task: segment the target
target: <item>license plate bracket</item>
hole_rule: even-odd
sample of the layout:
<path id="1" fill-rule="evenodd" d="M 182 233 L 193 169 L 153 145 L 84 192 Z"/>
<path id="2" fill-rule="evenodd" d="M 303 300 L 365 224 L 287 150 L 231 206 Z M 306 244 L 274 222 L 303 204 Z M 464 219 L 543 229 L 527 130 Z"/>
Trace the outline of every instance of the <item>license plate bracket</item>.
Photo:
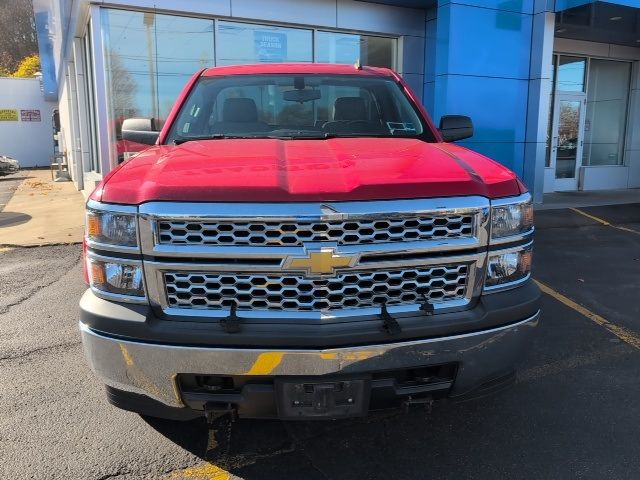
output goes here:
<path id="1" fill-rule="evenodd" d="M 322 379 L 317 377 L 313 378 L 296 378 L 284 377 L 276 379 L 274 383 L 277 401 L 278 417 L 285 419 L 325 419 L 357 417 L 366 415 L 369 406 L 370 392 L 370 380 L 366 378 L 332 378 Z"/>

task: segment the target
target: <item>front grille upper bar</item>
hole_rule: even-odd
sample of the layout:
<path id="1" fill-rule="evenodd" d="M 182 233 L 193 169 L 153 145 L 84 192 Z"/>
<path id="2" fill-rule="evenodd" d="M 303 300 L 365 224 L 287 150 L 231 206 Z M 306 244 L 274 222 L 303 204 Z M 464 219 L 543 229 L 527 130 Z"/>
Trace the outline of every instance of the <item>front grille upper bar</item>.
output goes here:
<path id="1" fill-rule="evenodd" d="M 257 204 L 235 203 L 193 203 L 151 202 L 139 206 L 139 225 L 142 253 L 147 256 L 159 257 L 238 258 L 268 258 L 272 256 L 295 255 L 304 254 L 305 246 L 235 246 L 162 244 L 158 239 L 157 220 L 207 221 L 213 219 L 242 222 L 266 222 L 279 221 L 322 222 L 352 220 L 366 220 L 408 216 L 474 215 L 473 236 L 457 238 L 438 238 L 408 242 L 372 243 L 340 246 L 340 252 L 353 253 L 367 251 L 380 253 L 404 251 L 422 251 L 437 252 L 481 248 L 488 244 L 489 201 L 481 196 L 449 198 L 355 202 L 316 203 L 277 203 Z"/>
<path id="2" fill-rule="evenodd" d="M 275 272 L 284 273 L 283 266 L 286 257 L 306 255 L 306 249 L 321 246 L 336 247 L 333 242 L 307 243 L 303 246 L 246 246 L 174 245 L 160 244 L 157 234 L 157 220 L 175 220 L 204 221 L 214 219 L 243 222 L 252 221 L 324 221 L 374 219 L 414 215 L 473 215 L 473 235 L 462 238 L 443 238 L 406 242 L 373 243 L 358 245 L 339 245 L 339 254 L 359 255 L 360 263 L 349 269 L 358 271 L 382 269 L 393 269 L 422 265 L 438 265 L 466 263 L 469 267 L 465 298 L 434 304 L 435 311 L 443 312 L 457 310 L 470 304 L 482 291 L 488 243 L 490 204 L 487 198 L 476 196 L 467 197 L 359 202 L 246 204 L 242 203 L 193 203 L 153 202 L 139 206 L 139 228 L 147 291 L 151 304 L 165 314 L 174 317 L 226 317 L 229 313 L 227 309 L 199 309 L 176 308 L 169 305 L 164 285 L 164 273 L 177 271 L 208 272 Z M 289 321 L 296 318 L 306 318 L 321 321 L 356 316 L 377 315 L 380 308 L 359 308 L 324 312 L 293 312 L 260 310 L 239 312 L 240 317 L 247 318 Z M 417 312 L 420 305 L 389 305 L 389 313 Z M 295 274 L 294 269 L 285 272 Z M 369 255 L 372 261 L 365 261 Z"/>

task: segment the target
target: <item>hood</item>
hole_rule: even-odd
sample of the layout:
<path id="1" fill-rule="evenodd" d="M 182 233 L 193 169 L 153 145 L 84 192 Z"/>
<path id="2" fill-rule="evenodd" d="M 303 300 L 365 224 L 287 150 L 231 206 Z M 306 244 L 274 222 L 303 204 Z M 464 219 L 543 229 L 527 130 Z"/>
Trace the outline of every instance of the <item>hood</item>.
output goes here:
<path id="1" fill-rule="evenodd" d="M 414 139 L 388 138 L 336 138 L 325 140 L 225 139 L 188 142 L 178 146 L 154 146 L 125 162 L 104 180 L 91 197 L 108 203 L 139 204 L 150 201 L 282 202 L 296 201 L 343 201 L 422 198 L 476 195 L 494 198 L 520 194 L 521 189 L 514 173 L 497 163 L 481 155 L 454 144 L 428 143 Z"/>

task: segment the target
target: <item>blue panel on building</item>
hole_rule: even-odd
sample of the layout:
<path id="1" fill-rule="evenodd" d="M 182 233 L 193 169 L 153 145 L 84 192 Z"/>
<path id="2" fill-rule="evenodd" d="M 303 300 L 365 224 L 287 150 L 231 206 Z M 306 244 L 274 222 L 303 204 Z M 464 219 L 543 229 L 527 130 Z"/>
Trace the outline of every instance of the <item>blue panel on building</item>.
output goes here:
<path id="1" fill-rule="evenodd" d="M 533 13 L 534 0 L 453 0 L 439 0 L 438 2 L 439 8 L 448 4 L 457 4 L 480 7 L 488 9 L 524 13 Z"/>
<path id="2" fill-rule="evenodd" d="M 584 5 L 595 3 L 603 3 L 599 0 L 556 0 L 555 10 L 558 12 L 566 10 L 572 8 Z M 640 8 L 640 0 L 607 0 L 606 3 L 623 6 L 633 7 Z"/>
<path id="3" fill-rule="evenodd" d="M 49 25 L 49 15 L 47 11 L 35 12 L 35 21 L 38 40 L 39 54 L 41 61 L 41 69 L 44 93 L 45 99 L 49 101 L 57 101 L 58 92 L 57 81 L 53 52 L 53 45 L 48 31 Z"/>
<path id="4" fill-rule="evenodd" d="M 446 31 L 438 33 L 440 51 L 437 56 L 436 75 L 445 73 L 510 78 L 528 78 L 532 21 L 530 15 L 506 11 L 452 4 L 439 10 L 438 29 L 442 25 Z"/>

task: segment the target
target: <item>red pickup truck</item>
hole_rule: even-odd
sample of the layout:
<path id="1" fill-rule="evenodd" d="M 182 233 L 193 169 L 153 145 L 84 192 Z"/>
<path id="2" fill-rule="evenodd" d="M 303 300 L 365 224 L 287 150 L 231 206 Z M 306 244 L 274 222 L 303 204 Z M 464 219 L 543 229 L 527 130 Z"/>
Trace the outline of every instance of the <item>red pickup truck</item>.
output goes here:
<path id="1" fill-rule="evenodd" d="M 468 116 L 444 116 L 436 129 L 420 103 L 396 72 L 382 68 L 313 64 L 266 64 L 211 68 L 198 72 L 188 83 L 160 132 L 154 131 L 151 119 L 128 119 L 123 122 L 122 139 L 152 146 L 122 163 L 95 189 L 87 204 L 84 265 L 88 289 L 80 301 L 80 326 L 85 352 L 92 369 L 107 386 L 108 400 L 118 407 L 148 415 L 175 419 L 214 418 L 227 413 L 247 418 L 330 419 L 364 415 L 371 410 L 427 403 L 440 398 L 462 398 L 486 393 L 508 383 L 539 321 L 539 290 L 530 278 L 534 226 L 531 197 L 514 173 L 486 157 L 449 142 L 473 136 L 473 126 Z"/>

